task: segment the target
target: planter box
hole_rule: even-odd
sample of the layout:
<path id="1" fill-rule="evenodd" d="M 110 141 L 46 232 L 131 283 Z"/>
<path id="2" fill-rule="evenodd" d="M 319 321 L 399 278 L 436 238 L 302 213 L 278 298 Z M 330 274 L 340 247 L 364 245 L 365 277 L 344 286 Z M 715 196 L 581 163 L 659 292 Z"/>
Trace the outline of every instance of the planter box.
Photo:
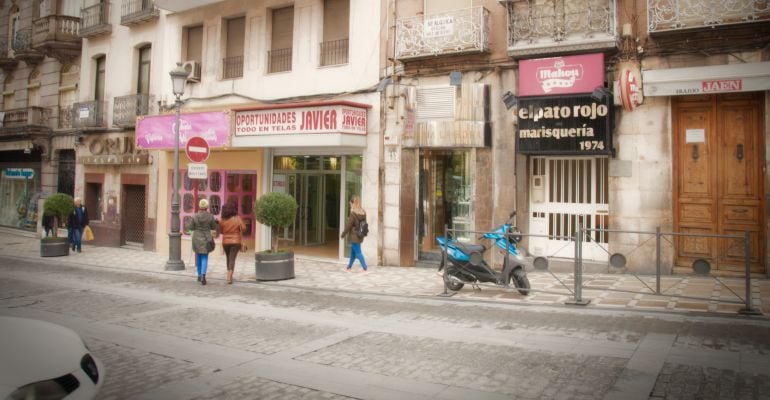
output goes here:
<path id="1" fill-rule="evenodd" d="M 295 278 L 294 265 L 294 253 L 291 251 L 282 253 L 255 253 L 255 273 L 257 281 L 270 281 L 290 279 Z"/>
<path id="2" fill-rule="evenodd" d="M 40 256 L 44 257 L 69 256 L 70 245 L 69 241 L 67 237 L 59 237 L 57 238 L 51 238 L 41 239 L 40 244 Z"/>

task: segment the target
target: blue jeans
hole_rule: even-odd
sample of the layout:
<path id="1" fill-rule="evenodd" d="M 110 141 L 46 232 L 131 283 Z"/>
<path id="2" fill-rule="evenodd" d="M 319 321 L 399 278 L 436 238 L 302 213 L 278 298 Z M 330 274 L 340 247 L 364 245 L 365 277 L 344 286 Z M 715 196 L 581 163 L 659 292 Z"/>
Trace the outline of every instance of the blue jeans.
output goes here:
<path id="1" fill-rule="evenodd" d="M 70 239 L 72 247 L 80 252 L 81 248 L 82 242 L 81 242 L 83 231 L 82 229 L 73 228 L 71 229 L 70 230 Z"/>
<path id="2" fill-rule="evenodd" d="M 347 269 L 351 269 L 351 268 L 356 258 L 360 261 L 360 262 L 364 271 L 368 269 L 362 252 L 360 243 L 352 243 L 351 246 L 350 259 L 348 264 Z"/>
<path id="3" fill-rule="evenodd" d="M 196 253 L 196 260 L 195 262 L 198 276 L 201 276 L 206 274 L 207 270 L 208 258 L 209 254 L 207 253 Z"/>

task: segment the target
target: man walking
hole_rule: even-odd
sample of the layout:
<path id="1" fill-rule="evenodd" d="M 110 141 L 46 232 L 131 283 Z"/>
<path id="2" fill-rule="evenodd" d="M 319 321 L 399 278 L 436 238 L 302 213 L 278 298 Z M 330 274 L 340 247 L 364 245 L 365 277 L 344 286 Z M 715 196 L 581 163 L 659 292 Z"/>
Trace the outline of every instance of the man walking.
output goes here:
<path id="1" fill-rule="evenodd" d="M 70 231 L 71 247 L 73 251 L 77 251 L 79 254 L 82 250 L 82 236 L 84 228 L 89 224 L 88 214 L 86 208 L 82 204 L 82 199 L 77 196 L 74 200 L 75 209 L 68 219 L 68 227 Z"/>

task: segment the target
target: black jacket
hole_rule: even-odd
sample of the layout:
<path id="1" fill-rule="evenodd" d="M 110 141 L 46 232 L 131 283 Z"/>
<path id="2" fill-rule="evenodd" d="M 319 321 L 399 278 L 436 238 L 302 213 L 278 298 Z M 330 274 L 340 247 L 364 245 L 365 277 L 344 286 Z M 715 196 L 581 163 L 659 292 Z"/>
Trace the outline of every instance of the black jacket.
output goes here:
<path id="1" fill-rule="evenodd" d="M 77 210 L 73 211 L 73 213 L 69 215 L 68 219 L 68 223 L 67 225 L 69 228 L 82 229 L 89 224 L 89 220 L 88 213 L 85 206 L 81 205 L 82 213 L 82 218 L 78 220 L 77 214 Z"/>

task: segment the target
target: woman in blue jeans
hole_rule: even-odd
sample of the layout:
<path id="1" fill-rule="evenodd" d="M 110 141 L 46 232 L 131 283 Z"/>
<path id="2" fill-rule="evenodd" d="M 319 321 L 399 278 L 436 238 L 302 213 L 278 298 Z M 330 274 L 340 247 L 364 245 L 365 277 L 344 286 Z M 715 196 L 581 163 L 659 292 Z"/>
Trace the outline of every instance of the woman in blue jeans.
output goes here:
<path id="1" fill-rule="evenodd" d="M 209 241 L 214 240 L 211 231 L 217 230 L 218 224 L 216 220 L 212 214 L 208 212 L 209 202 L 205 199 L 199 200 L 199 210 L 192 219 L 190 226 L 192 232 L 192 249 L 196 256 L 195 262 L 198 276 L 198 280 L 202 285 L 206 285 L 206 277 L 208 262 L 208 257 L 211 250 L 208 246 Z"/>
<path id="2" fill-rule="evenodd" d="M 346 269 L 346 272 L 351 272 L 351 267 L 357 258 L 360 262 L 364 273 L 367 273 L 367 267 L 361 248 L 364 237 L 358 235 L 356 227 L 357 228 L 360 222 L 366 220 L 366 214 L 361 205 L 361 201 L 359 196 L 355 195 L 351 197 L 350 204 L 350 208 L 351 210 L 345 228 L 340 236 L 344 239 L 347 234 L 352 245 L 351 246 L 350 258 L 349 263 Z"/>

